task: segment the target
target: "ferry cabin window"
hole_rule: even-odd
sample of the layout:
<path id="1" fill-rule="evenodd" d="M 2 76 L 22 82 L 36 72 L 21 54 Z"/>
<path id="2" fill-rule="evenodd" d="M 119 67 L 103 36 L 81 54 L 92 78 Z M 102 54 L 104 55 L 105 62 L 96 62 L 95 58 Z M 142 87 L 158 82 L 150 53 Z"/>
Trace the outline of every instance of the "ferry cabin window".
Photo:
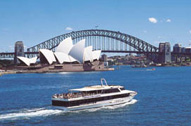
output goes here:
<path id="1" fill-rule="evenodd" d="M 111 89 L 103 90 L 103 93 L 110 93 L 119 92 L 118 88 L 113 88 L 115 89 Z"/>
<path id="2" fill-rule="evenodd" d="M 52 105 L 56 106 L 60 106 L 69 107 L 69 102 L 63 101 L 52 101 Z"/>
<path id="3" fill-rule="evenodd" d="M 128 94 L 124 94 L 109 96 L 96 98 L 88 99 L 79 100 L 75 101 L 53 101 L 53 103 L 52 104 L 56 106 L 62 106 L 66 107 L 73 106 L 78 106 L 84 104 L 95 103 L 101 101 L 113 99 L 118 98 L 128 97 L 130 94 L 131 93 L 126 93 Z"/>
<path id="4" fill-rule="evenodd" d="M 94 91 L 82 92 L 85 93 L 94 94 L 98 94 L 109 93 L 120 92 L 118 88 L 113 88 L 115 89 L 110 89 L 100 90 Z"/>
<path id="5" fill-rule="evenodd" d="M 120 90 L 125 90 L 124 86 L 123 88 L 120 88 Z"/>

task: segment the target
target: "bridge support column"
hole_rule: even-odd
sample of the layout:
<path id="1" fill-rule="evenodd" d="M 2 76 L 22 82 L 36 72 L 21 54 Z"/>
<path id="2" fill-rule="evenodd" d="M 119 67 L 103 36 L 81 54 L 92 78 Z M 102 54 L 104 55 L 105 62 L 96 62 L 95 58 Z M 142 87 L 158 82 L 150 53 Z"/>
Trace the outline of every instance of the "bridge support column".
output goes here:
<path id="1" fill-rule="evenodd" d="M 17 64 L 18 63 L 17 56 L 24 56 L 24 46 L 22 41 L 17 41 L 15 44 L 15 51 L 14 60 L 14 64 Z"/>
<path id="2" fill-rule="evenodd" d="M 170 43 L 168 42 L 164 42 L 166 43 L 160 43 L 159 46 L 159 54 L 160 52 L 159 57 L 159 63 L 171 63 L 171 54 Z"/>

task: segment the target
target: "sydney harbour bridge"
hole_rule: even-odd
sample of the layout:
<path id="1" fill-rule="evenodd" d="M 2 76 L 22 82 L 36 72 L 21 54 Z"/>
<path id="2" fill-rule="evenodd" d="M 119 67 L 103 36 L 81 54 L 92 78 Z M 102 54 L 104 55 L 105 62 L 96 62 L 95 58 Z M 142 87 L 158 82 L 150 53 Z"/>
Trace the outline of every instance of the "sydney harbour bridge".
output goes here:
<path id="1" fill-rule="evenodd" d="M 63 34 L 47 40 L 38 44 L 28 48 L 26 52 L 24 52 L 25 56 L 30 57 L 32 57 L 39 54 L 39 49 L 49 49 L 53 51 L 54 51 L 61 41 L 65 39 L 65 38 L 72 37 L 73 41 L 74 44 L 79 41 L 83 39 L 87 40 L 86 41 L 86 46 L 92 45 L 93 46 L 93 50 L 102 50 L 102 52 L 113 53 L 132 53 L 143 54 L 147 56 L 150 59 L 154 61 L 158 61 L 159 59 L 158 58 L 161 53 L 162 55 L 162 53 L 159 49 L 159 47 L 157 47 L 146 42 L 136 37 L 117 31 L 106 30 L 96 29 L 89 29 L 91 30 L 87 30 L 73 31 L 69 33 Z M 15 52 L 0 52 L 0 58 L 14 58 L 15 56 Z M 182 55 L 191 55 L 189 54 L 181 54 Z M 180 54 L 176 54 L 172 53 L 175 55 L 180 55 Z"/>

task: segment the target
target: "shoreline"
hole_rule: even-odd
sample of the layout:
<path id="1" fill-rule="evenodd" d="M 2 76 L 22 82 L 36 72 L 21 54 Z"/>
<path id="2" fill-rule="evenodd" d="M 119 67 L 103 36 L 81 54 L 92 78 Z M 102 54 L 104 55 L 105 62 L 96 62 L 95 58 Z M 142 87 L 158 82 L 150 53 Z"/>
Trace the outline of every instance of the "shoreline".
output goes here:
<path id="1" fill-rule="evenodd" d="M 0 76 L 7 74 L 16 74 L 16 71 L 12 70 L 7 70 L 9 71 L 0 72 Z"/>
<path id="2" fill-rule="evenodd" d="M 34 66 L 20 66 L 10 67 L 6 72 L 5 70 L 1 72 L 3 76 L 3 74 L 7 74 L 24 73 L 51 73 L 68 72 L 80 72 L 97 71 L 112 71 L 115 69 L 113 68 L 105 67 L 104 64 L 104 62 L 96 61 L 92 62 L 94 63 L 88 64 L 60 64 L 46 65 L 38 64 Z"/>
<path id="3" fill-rule="evenodd" d="M 145 65 L 148 67 L 186 67 L 187 66 L 187 67 L 191 66 L 191 65 L 182 65 L 173 64 L 171 65 L 168 64 L 164 65 L 158 65 L 160 66 L 156 65 Z M 119 64 L 115 65 L 111 65 L 114 66 L 133 66 L 136 64 L 130 64 L 132 65 L 128 64 Z M 133 67 L 136 68 L 147 68 L 145 67 Z"/>
<path id="4" fill-rule="evenodd" d="M 0 76 L 7 74 L 17 74 L 32 73 L 54 73 L 69 72 L 93 72 L 97 71 L 95 72 L 104 71 L 113 71 L 116 69 L 112 68 L 104 68 L 106 69 L 96 70 L 78 70 L 74 71 L 70 70 L 71 71 L 67 70 L 65 71 L 57 70 L 43 71 L 37 71 L 23 70 L 10 70 L 3 72 L 0 73 Z"/>

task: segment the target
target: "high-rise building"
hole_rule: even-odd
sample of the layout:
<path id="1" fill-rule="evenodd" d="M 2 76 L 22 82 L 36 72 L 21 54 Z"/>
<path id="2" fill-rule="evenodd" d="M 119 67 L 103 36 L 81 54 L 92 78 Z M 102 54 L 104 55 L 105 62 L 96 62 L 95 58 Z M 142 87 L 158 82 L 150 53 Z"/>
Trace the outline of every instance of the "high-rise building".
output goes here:
<path id="1" fill-rule="evenodd" d="M 173 47 L 173 52 L 177 53 L 181 53 L 182 50 L 180 49 L 182 48 L 181 44 L 175 44 Z"/>
<path id="2" fill-rule="evenodd" d="M 185 53 L 191 53 L 191 47 L 185 47 Z"/>

